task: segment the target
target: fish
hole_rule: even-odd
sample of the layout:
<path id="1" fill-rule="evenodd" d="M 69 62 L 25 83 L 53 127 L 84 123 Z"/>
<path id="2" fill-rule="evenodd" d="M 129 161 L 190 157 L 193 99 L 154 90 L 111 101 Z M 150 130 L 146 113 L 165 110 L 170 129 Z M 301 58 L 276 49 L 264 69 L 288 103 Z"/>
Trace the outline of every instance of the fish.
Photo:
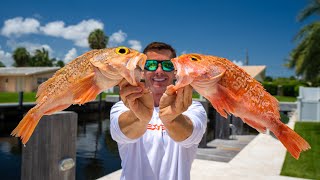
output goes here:
<path id="1" fill-rule="evenodd" d="M 299 158 L 301 152 L 311 148 L 307 141 L 290 128 L 280 121 L 279 104 L 276 98 L 269 94 L 259 82 L 253 78 L 241 68 L 227 59 L 226 58 L 209 55 L 199 54 L 184 54 L 171 60 L 174 65 L 176 72 L 176 82 L 174 86 L 168 87 L 168 91 L 175 91 L 185 86 L 190 84 L 193 88 L 197 92 L 208 100 L 220 115 L 226 118 L 231 114 L 242 119 L 246 123 L 260 132 L 264 134 L 268 128 L 280 141 L 284 145 L 288 151 L 295 159 Z"/>
<path id="2" fill-rule="evenodd" d="M 99 93 L 119 84 L 121 80 L 126 79 L 132 86 L 138 86 L 141 76 L 141 72 L 144 67 L 147 56 L 144 54 L 132 49 L 122 46 L 118 47 L 92 50 L 87 52 L 76 58 L 57 71 L 55 73 L 52 77 L 38 86 L 38 90 L 36 96 L 36 105 L 31 109 L 30 109 L 12 132 L 11 135 L 16 137 L 20 137 L 24 145 L 27 143 L 38 123 L 43 115 L 49 115 L 67 108 L 73 104 L 77 104 L 81 105 L 94 100 Z"/>

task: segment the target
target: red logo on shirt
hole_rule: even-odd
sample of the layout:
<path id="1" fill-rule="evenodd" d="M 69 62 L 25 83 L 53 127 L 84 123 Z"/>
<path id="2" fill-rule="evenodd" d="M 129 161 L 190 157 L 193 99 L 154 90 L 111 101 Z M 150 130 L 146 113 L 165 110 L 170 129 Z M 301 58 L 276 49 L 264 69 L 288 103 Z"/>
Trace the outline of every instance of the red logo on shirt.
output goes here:
<path id="1" fill-rule="evenodd" d="M 157 125 L 159 124 L 148 124 L 147 129 L 152 130 L 160 130 L 164 131 L 165 130 L 165 126 L 163 124 Z"/>

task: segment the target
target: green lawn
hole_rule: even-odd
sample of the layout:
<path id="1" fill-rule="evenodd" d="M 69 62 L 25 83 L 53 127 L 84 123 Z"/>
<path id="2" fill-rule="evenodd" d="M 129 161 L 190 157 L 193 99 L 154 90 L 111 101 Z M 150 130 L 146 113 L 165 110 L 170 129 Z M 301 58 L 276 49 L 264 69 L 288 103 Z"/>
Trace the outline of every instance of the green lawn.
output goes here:
<path id="1" fill-rule="evenodd" d="M 0 92 L 0 103 L 11 103 L 18 102 L 19 96 L 19 94 L 14 92 Z M 36 92 L 24 92 L 23 95 L 24 102 L 35 102 L 36 100 L 35 95 L 36 97 Z M 106 99 L 104 98 L 109 94 L 117 94 L 115 93 L 102 93 L 102 99 Z M 96 99 L 100 98 L 99 97 L 98 95 Z"/>
<path id="2" fill-rule="evenodd" d="M 18 101 L 19 97 L 19 94 L 18 93 L 10 92 L 1 92 L 0 95 L 0 103 L 5 103 L 18 102 L 19 100 Z M 34 92 L 24 92 L 23 94 L 23 98 L 24 102 L 34 102 L 36 100 L 35 95 L 36 97 L 36 93 Z"/>
<path id="3" fill-rule="evenodd" d="M 284 96 L 273 96 L 280 102 L 296 102 L 297 98 L 296 97 Z"/>
<path id="4" fill-rule="evenodd" d="M 311 147 L 311 149 L 305 152 L 301 153 L 299 160 L 295 160 L 288 152 L 286 155 L 285 160 L 282 168 L 281 175 L 288 176 L 304 178 L 315 179 L 320 179 L 320 123 L 312 122 L 296 122 L 294 130 L 301 135 L 304 139 L 308 141 Z"/>
<path id="5" fill-rule="evenodd" d="M 0 92 L 0 103 L 14 102 L 18 102 L 18 93 L 4 92 Z M 37 99 L 35 97 L 36 93 L 34 92 L 24 92 L 24 102 L 33 102 Z M 279 96 L 275 96 L 279 101 L 286 102 L 295 102 L 296 100 L 296 98 L 295 97 Z M 193 98 L 199 98 L 200 95 L 196 92 L 193 93 Z M 116 94 L 114 93 L 102 93 L 102 99 L 105 99 L 106 95 L 109 94 Z M 98 96 L 97 97 L 98 99 Z"/>

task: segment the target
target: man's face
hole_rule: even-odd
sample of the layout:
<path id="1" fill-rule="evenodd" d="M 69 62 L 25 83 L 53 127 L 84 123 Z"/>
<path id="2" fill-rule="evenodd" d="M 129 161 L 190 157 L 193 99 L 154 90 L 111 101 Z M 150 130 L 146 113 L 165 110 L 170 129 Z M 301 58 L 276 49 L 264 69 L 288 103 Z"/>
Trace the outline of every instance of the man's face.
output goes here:
<path id="1" fill-rule="evenodd" d="M 161 67 L 161 64 L 158 64 L 158 67 L 156 71 L 150 71 L 144 70 L 145 81 L 146 85 L 152 92 L 154 97 L 155 105 L 156 106 L 160 105 L 159 104 L 160 99 L 162 95 L 165 91 L 167 86 L 171 84 L 173 84 L 174 75 L 174 71 L 168 72 L 163 71 Z M 147 59 L 160 60 L 170 60 L 172 54 L 170 50 L 151 50 L 146 53 L 147 57 Z"/>

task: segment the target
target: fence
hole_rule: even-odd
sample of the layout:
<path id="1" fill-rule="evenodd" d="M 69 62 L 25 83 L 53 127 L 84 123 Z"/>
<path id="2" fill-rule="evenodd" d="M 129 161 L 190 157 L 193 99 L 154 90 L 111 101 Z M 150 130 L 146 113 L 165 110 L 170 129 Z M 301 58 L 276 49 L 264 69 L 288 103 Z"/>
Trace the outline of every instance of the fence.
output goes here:
<path id="1" fill-rule="evenodd" d="M 298 105 L 298 116 L 300 121 L 320 121 L 320 88 L 301 87 L 299 88 Z"/>

